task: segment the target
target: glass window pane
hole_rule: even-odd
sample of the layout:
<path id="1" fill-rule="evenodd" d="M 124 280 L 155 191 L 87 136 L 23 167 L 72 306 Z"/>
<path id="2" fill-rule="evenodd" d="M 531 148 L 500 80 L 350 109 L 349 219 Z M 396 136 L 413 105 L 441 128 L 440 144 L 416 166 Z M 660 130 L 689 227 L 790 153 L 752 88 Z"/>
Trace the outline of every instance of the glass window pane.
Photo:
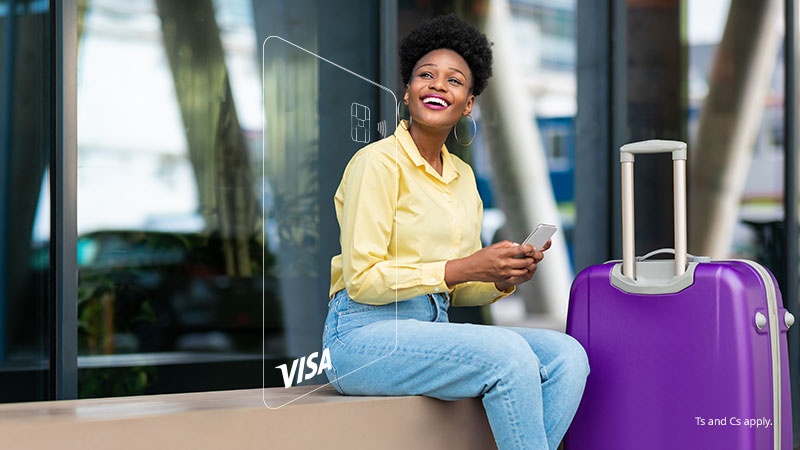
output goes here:
<path id="1" fill-rule="evenodd" d="M 193 2 L 140 0 L 89 0 L 79 45 L 78 118 L 79 392 L 83 397 L 239 387 L 261 386 L 262 318 L 262 252 L 260 194 L 260 115 L 257 47 L 249 1 Z M 199 380 L 199 368 L 225 366 L 225 376 Z"/>
<path id="2" fill-rule="evenodd" d="M 342 149 L 350 140 L 350 105 L 355 101 L 379 110 L 374 86 L 366 99 L 355 96 L 323 69 L 293 66 L 282 60 L 277 68 L 292 74 L 282 86 L 262 86 L 262 45 L 267 35 L 282 35 L 374 80 L 377 74 L 358 70 L 347 58 L 376 71 L 377 49 L 377 6 L 321 6 L 318 1 L 254 2 L 246 0 L 89 0 L 79 44 L 78 121 L 79 392 L 83 397 L 253 387 L 262 387 L 262 355 L 267 387 L 284 385 L 278 366 L 320 349 L 331 257 L 339 251 L 332 197 L 350 153 Z M 264 116 L 283 104 L 303 112 L 291 118 L 279 111 L 268 138 L 263 133 Z M 317 44 L 316 34 L 338 36 Z M 281 104 L 274 95 L 293 101 Z M 346 99 L 346 112 L 337 106 Z M 291 137 L 298 145 L 284 145 Z"/>
<path id="3" fill-rule="evenodd" d="M 758 260 L 780 277 L 784 273 L 785 245 L 782 241 L 783 213 L 783 147 L 784 101 L 783 14 L 779 2 L 764 2 L 757 5 L 735 0 L 705 1 L 695 0 L 687 3 L 689 52 L 688 65 L 688 123 L 692 170 L 692 200 L 695 204 L 690 214 L 696 225 L 690 231 L 696 251 L 718 257 L 739 257 Z"/>
<path id="4" fill-rule="evenodd" d="M 53 80 L 50 17 L 47 2 L 14 2 L 18 7 L 13 15 L 9 9 L 10 2 L 0 3 L 0 43 L 2 50 L 0 97 L 0 208 L 0 402 L 41 400 L 49 397 L 48 361 L 50 352 L 49 313 L 51 309 L 50 270 L 50 206 L 48 165 L 53 151 L 51 140 L 52 118 L 50 99 Z"/>

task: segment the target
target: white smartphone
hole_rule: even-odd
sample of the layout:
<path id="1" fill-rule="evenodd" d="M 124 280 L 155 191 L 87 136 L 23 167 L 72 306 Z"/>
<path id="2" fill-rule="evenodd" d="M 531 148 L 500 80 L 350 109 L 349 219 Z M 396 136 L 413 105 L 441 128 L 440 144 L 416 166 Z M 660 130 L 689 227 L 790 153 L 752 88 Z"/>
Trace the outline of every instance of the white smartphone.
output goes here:
<path id="1" fill-rule="evenodd" d="M 532 244 L 536 249 L 541 249 L 554 234 L 558 229 L 556 225 L 542 223 L 537 226 L 522 243 L 522 245 Z"/>

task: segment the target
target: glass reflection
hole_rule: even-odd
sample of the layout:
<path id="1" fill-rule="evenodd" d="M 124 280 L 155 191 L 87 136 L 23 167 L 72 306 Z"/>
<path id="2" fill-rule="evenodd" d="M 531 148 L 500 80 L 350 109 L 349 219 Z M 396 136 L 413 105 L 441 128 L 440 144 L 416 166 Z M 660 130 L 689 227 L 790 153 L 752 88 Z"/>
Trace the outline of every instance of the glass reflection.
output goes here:
<path id="1" fill-rule="evenodd" d="M 50 351 L 48 326 L 50 309 L 47 302 L 50 297 L 50 206 L 48 165 L 53 151 L 50 131 L 53 118 L 49 102 L 54 82 L 51 55 L 50 11 L 46 2 L 4 2 L 0 7 L 0 43 L 3 49 L 0 91 L 0 214 L 0 387 L 0 401 L 25 401 L 47 399 L 49 394 L 48 362 Z"/>
<path id="2" fill-rule="evenodd" d="M 692 151 L 691 198 L 689 212 L 693 251 L 718 257 L 741 257 L 760 261 L 779 276 L 784 273 L 783 266 L 785 246 L 782 242 L 783 212 L 783 134 L 784 104 L 783 15 L 780 1 L 750 2 L 738 0 L 696 1 L 688 2 L 688 41 L 689 45 L 688 72 L 688 126 Z"/>
<path id="3" fill-rule="evenodd" d="M 260 361 L 263 342 L 275 354 L 282 350 L 280 312 L 273 297 L 270 276 L 262 277 L 272 264 L 272 255 L 264 250 L 261 169 L 258 57 L 250 1 L 88 0 L 79 45 L 78 103 L 79 359 L 81 396 L 132 394 L 181 388 L 157 386 L 169 377 L 168 367 L 189 363 L 237 360 Z M 260 386 L 260 373 L 252 371 L 251 387 Z M 265 300 L 265 330 L 262 338 L 262 292 Z M 151 357 L 133 359 L 125 354 L 145 354 Z"/>

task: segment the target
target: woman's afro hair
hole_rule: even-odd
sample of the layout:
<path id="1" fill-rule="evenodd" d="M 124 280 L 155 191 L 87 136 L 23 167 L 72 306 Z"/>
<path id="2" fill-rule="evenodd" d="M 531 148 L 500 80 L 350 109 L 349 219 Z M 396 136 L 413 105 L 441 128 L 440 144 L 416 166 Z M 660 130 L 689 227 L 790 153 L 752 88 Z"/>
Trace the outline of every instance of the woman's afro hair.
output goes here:
<path id="1" fill-rule="evenodd" d="M 473 82 L 472 89 L 473 94 L 477 96 L 482 92 L 492 74 L 492 57 L 491 44 L 485 35 L 472 26 L 453 14 L 449 14 L 425 20 L 411 30 L 407 36 L 401 41 L 399 54 L 401 75 L 404 84 L 408 84 L 415 65 L 422 57 L 431 51 L 439 49 L 449 49 L 454 51 L 464 58 L 471 70 Z"/>

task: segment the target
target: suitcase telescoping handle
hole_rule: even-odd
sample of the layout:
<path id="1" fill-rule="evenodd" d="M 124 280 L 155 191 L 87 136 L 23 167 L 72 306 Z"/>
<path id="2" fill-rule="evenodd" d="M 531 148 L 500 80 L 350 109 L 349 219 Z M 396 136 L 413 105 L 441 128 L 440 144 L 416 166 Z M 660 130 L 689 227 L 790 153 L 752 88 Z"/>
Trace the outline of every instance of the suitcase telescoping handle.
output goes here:
<path id="1" fill-rule="evenodd" d="M 634 214 L 633 164 L 635 154 L 671 153 L 673 162 L 674 208 L 674 225 L 675 275 L 680 276 L 686 271 L 687 259 L 687 235 L 686 170 L 687 148 L 685 142 L 664 140 L 649 140 L 623 145 L 620 149 L 621 171 L 623 258 L 622 274 L 635 280 L 636 274 Z"/>

